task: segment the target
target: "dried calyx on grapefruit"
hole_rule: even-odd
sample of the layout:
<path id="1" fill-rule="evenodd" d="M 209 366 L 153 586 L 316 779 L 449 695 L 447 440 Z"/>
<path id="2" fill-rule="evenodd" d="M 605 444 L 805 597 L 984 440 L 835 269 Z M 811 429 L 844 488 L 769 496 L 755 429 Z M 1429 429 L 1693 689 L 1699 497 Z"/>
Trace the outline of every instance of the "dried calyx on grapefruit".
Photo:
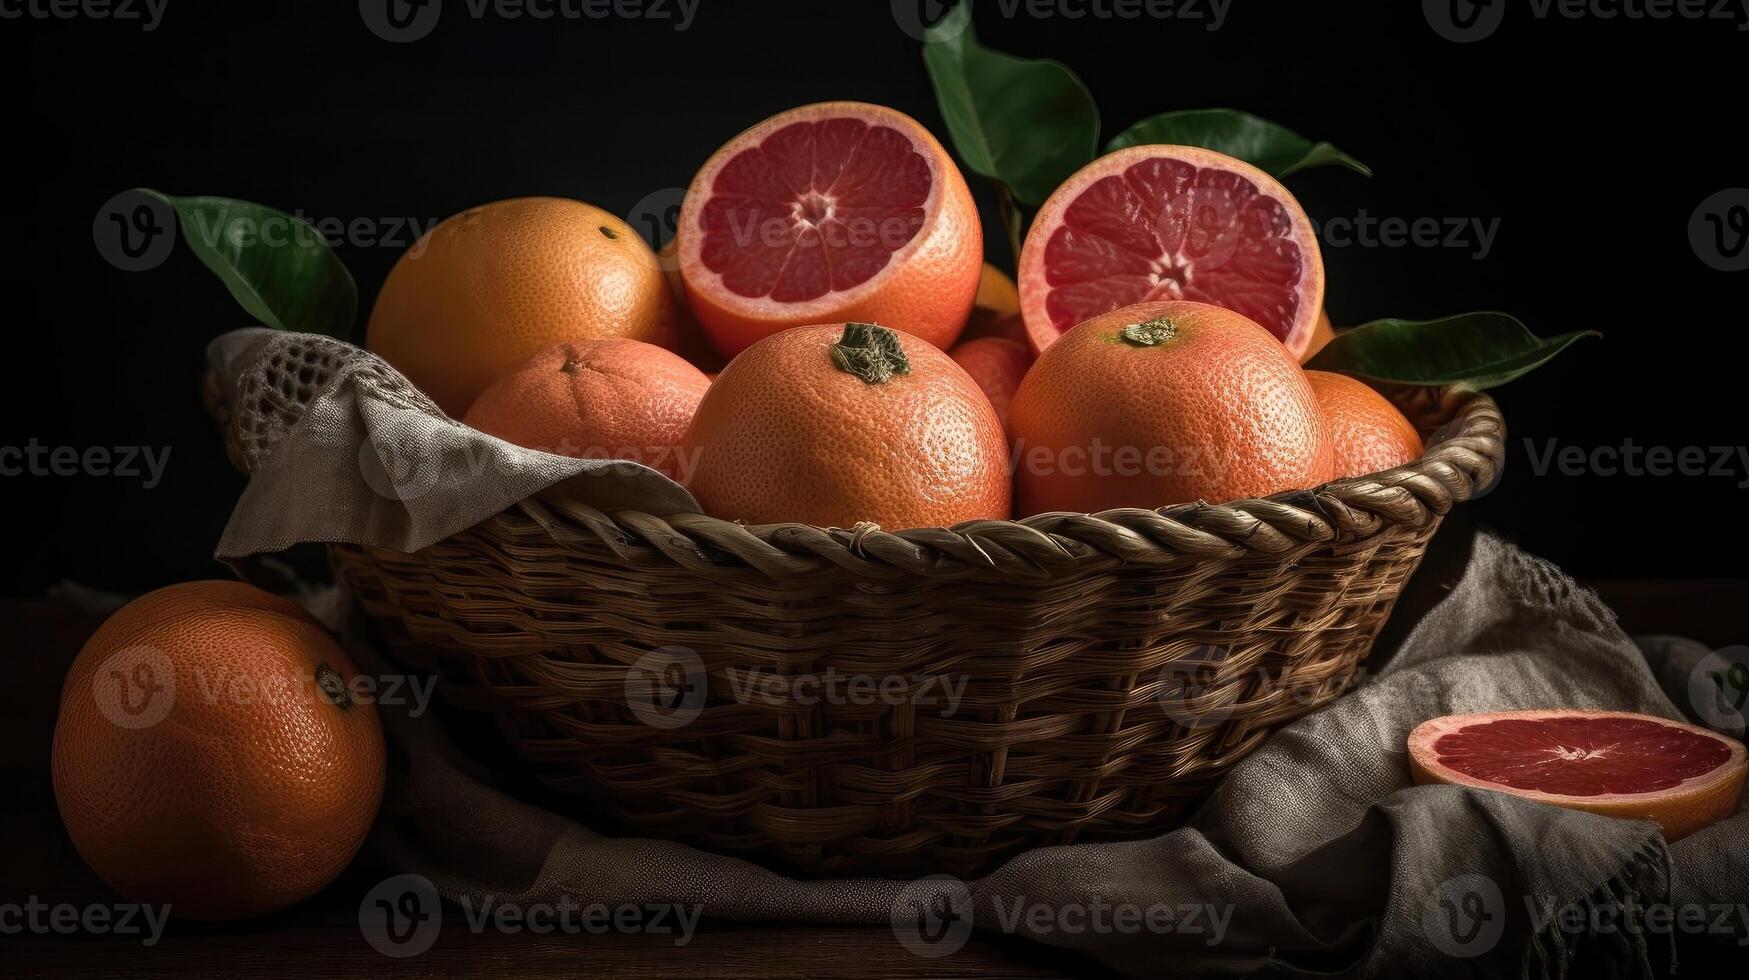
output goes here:
<path id="1" fill-rule="evenodd" d="M 708 514 L 725 519 L 761 523 L 795 522 L 824 527 L 876 523 L 889 530 L 948 526 L 973 519 L 1004 519 L 1009 516 L 1010 492 L 1006 441 L 995 411 L 971 377 L 938 348 L 912 336 L 872 324 L 848 323 L 794 328 L 761 340 L 731 361 L 705 395 L 685 439 L 685 456 L 692 467 L 685 484 Z"/>
<path id="2" fill-rule="evenodd" d="M 1144 301 L 1183 299 L 1213 304 L 1242 313 L 1268 330 L 1297 358 L 1308 348 L 1322 308 L 1325 276 L 1313 225 L 1292 195 L 1273 178 L 1250 164 L 1214 151 L 1188 146 L 1144 145 L 1119 150 L 1096 159 L 1066 180 L 1040 208 L 1026 237 L 1018 270 L 1021 306 L 1029 339 L 1040 352 L 1077 324 L 1099 314 Z"/>
<path id="3" fill-rule="evenodd" d="M 1415 728 L 1407 740 L 1412 777 L 1417 784 L 1445 783 L 1494 790 L 1553 805 L 1623 818 L 1655 821 L 1669 841 L 1679 839 L 1735 812 L 1745 777 L 1745 747 L 1741 743 L 1696 726 L 1652 716 L 1618 712 L 1550 709 L 1452 715 L 1429 720 Z"/>
<path id="4" fill-rule="evenodd" d="M 1017 510 L 1022 517 L 1046 511 L 1094 512 L 1123 507 L 1155 508 L 1200 500 L 1219 503 L 1309 487 L 1327 480 L 1331 462 L 1327 431 L 1314 394 L 1297 362 L 1263 328 L 1232 310 L 1186 300 L 1136 304 L 1094 317 L 1073 328 L 1043 352 L 1022 381 L 1011 410 L 1010 430 L 1015 442 Z"/>
<path id="5" fill-rule="evenodd" d="M 703 165 L 687 190 L 677 234 L 681 277 L 692 312 L 716 350 L 730 358 L 762 338 L 793 326 L 850 321 L 902 323 L 908 332 L 945 350 L 962 330 L 978 288 L 983 249 L 978 215 L 968 187 L 946 151 L 923 126 L 896 110 L 857 102 L 826 102 L 800 107 L 767 119 L 730 140 Z"/>

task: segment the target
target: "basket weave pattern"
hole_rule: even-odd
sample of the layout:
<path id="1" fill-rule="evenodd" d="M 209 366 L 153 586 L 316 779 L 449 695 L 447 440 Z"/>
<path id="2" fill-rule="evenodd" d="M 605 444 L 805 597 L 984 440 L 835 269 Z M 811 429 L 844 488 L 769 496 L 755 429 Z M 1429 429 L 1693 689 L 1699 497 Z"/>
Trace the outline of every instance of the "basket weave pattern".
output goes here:
<path id="1" fill-rule="evenodd" d="M 1491 398 L 1442 392 L 1404 403 L 1425 430 L 1445 422 L 1420 460 L 1393 471 L 1264 500 L 986 522 L 901 532 L 783 525 L 748 527 L 703 516 L 608 512 L 553 497 L 533 498 L 414 555 L 347 545 L 332 548 L 337 567 L 388 639 L 414 656 L 437 656 L 455 693 L 493 710 L 515 753 L 551 787 L 575 798 L 577 815 L 623 833 L 681 839 L 807 874 L 978 873 L 1017 849 L 1088 838 L 1152 834 L 1184 817 L 1222 772 L 1281 726 L 1344 692 L 1444 513 L 1494 481 L 1503 459 L 1504 424 Z"/>

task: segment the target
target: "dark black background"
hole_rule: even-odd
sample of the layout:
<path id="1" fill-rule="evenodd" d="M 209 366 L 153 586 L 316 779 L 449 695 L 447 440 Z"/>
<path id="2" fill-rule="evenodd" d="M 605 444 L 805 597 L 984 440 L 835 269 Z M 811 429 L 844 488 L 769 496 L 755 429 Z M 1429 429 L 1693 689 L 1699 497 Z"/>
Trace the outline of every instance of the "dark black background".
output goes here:
<path id="1" fill-rule="evenodd" d="M 533 193 L 577 197 L 623 214 L 650 192 L 686 185 L 698 163 L 733 133 L 778 110 L 826 98 L 885 102 L 945 135 L 914 39 L 899 30 L 887 0 L 706 0 L 687 31 L 669 19 L 475 20 L 454 0 L 429 38 L 393 45 L 369 32 L 351 2 L 170 3 L 156 31 L 114 20 L 0 20 L 12 197 L 2 445 L 171 446 L 168 474 L 155 489 L 126 478 L 0 477 L 11 529 L 3 591 L 30 593 L 63 578 L 123 591 L 221 573 L 210 552 L 241 486 L 198 402 L 199 367 L 207 339 L 248 319 L 185 249 L 146 274 L 117 271 L 93 247 L 92 218 L 113 193 L 134 186 L 247 198 L 313 217 L 434 221 L 476 203 Z M 1340 146 L 1374 167 L 1374 179 L 1331 168 L 1287 178 L 1313 218 L 1499 219 L 1498 239 L 1484 261 L 1465 248 L 1328 248 L 1329 308 L 1337 324 L 1495 308 L 1513 311 L 1543 335 L 1590 327 L 1606 334 L 1498 393 L 1513 433 L 1506 481 L 1471 513 L 1585 577 L 1739 577 L 1749 524 L 1740 518 L 1744 477 L 1569 476 L 1533 473 L 1524 439 L 1568 445 L 1732 445 L 1744 442 L 1740 367 L 1744 274 L 1710 270 L 1688 244 L 1689 215 L 1713 192 L 1749 183 L 1737 137 L 1746 35 L 1725 21 L 1535 20 L 1514 3 L 1498 33 L 1480 43 L 1452 44 L 1431 30 L 1419 4 L 1234 0 L 1221 30 L 1196 20 L 1041 19 L 978 0 L 977 31 L 995 49 L 1067 62 L 1094 91 L 1108 137 L 1141 117 L 1170 108 L 1238 106 Z M 340 245 L 360 285 L 363 315 L 399 249 Z M 1008 266 L 1005 243 L 989 235 L 989 257 Z M 988 189 L 973 181 L 993 231 Z"/>

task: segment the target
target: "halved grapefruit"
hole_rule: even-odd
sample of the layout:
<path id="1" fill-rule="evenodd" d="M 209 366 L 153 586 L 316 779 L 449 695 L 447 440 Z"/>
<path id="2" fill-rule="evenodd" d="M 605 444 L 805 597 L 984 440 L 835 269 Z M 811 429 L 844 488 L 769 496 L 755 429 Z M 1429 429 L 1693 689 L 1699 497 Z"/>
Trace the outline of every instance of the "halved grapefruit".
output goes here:
<path id="1" fill-rule="evenodd" d="M 1066 330 L 1094 316 L 1143 301 L 1186 299 L 1234 309 L 1267 328 L 1297 359 L 1309 345 L 1324 302 L 1325 275 L 1313 225 L 1292 195 L 1268 174 L 1240 160 L 1203 148 L 1169 145 L 1141 145 L 1106 154 L 1076 172 L 1051 195 L 1035 217 L 1024 244 L 1019 269 L 1021 307 L 1030 341 L 1040 353 Z"/>
<path id="2" fill-rule="evenodd" d="M 826 102 L 800 107 L 767 119 L 729 141 L 696 174 L 685 196 L 678 233 L 680 273 L 691 308 L 716 350 L 731 357 L 763 337 L 793 326 L 846 321 L 872 322 L 900 329 L 946 350 L 961 332 L 978 289 L 983 252 L 981 229 L 969 188 L 946 151 L 922 125 L 893 109 L 856 102 Z"/>
<path id="3" fill-rule="evenodd" d="M 1745 745 L 1700 727 L 1648 715 L 1588 710 L 1530 710 L 1444 716 L 1420 724 L 1408 737 L 1411 772 L 1416 784 L 1446 783 L 1499 791 L 1558 806 L 1624 818 L 1656 821 L 1669 841 L 1679 839 L 1735 812 L 1745 777 Z"/>

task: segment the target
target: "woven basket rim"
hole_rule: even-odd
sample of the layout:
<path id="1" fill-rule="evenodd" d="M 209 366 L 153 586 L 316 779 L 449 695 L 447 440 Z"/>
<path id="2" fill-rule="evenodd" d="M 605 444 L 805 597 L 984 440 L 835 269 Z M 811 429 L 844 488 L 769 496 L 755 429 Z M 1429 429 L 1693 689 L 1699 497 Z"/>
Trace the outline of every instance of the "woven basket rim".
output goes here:
<path id="1" fill-rule="evenodd" d="M 604 512 L 574 497 L 564 482 L 530 495 L 458 534 L 519 534 L 534 529 L 557 540 L 600 539 L 623 560 L 651 561 L 653 551 L 698 574 L 736 574 L 736 566 L 753 568 L 773 578 L 792 579 L 831 564 L 866 576 L 989 574 L 1012 580 L 1038 579 L 1085 568 L 1090 561 L 1167 565 L 1190 559 L 1229 559 L 1249 554 L 1278 555 L 1313 544 L 1341 545 L 1363 541 L 1395 525 L 1424 526 L 1493 483 L 1504 461 L 1504 420 L 1492 397 L 1458 388 L 1377 385 L 1427 436 L 1420 458 L 1395 469 L 1256 499 L 1182 503 L 1155 509 L 1127 508 L 1094 513 L 1049 512 L 1014 520 L 978 520 L 952 526 L 888 530 L 868 522 L 844 529 L 788 522 L 750 525 L 693 512 L 658 515 L 628 508 Z M 256 459 L 242 436 L 244 413 L 232 411 L 231 392 L 210 362 L 203 380 L 203 402 L 223 431 L 232 461 L 248 473 Z M 315 393 L 330 385 L 350 359 L 371 356 L 343 342 L 299 336 L 323 355 L 311 367 Z M 436 412 L 419 392 L 383 365 L 385 392 Z M 262 390 L 282 427 L 298 416 L 297 398 L 277 390 Z"/>
<path id="2" fill-rule="evenodd" d="M 1097 559 L 1158 566 L 1190 558 L 1232 557 L 1249 552 L 1279 554 L 1313 542 L 1350 543 L 1362 541 L 1394 525 L 1421 526 L 1491 485 L 1504 462 L 1504 420 L 1494 399 L 1483 393 L 1445 391 L 1432 396 L 1439 415 L 1450 419 L 1432 434 L 1420 458 L 1394 469 L 1265 497 L 1212 504 L 1203 500 L 1154 509 L 1124 508 L 1095 513 L 1047 512 L 1016 520 L 976 520 L 949 526 L 888 531 L 868 522 L 844 529 L 796 523 L 746 524 L 698 513 L 652 514 L 629 508 L 603 511 L 567 498 L 561 485 L 527 498 L 496 519 L 519 510 L 557 538 L 582 531 L 597 536 L 625 557 L 647 558 L 651 547 L 698 571 L 721 570 L 724 565 L 749 566 L 776 578 L 794 578 L 827 563 L 871 575 L 887 571 L 928 575 L 994 572 L 1007 579 L 1045 579 Z"/>

